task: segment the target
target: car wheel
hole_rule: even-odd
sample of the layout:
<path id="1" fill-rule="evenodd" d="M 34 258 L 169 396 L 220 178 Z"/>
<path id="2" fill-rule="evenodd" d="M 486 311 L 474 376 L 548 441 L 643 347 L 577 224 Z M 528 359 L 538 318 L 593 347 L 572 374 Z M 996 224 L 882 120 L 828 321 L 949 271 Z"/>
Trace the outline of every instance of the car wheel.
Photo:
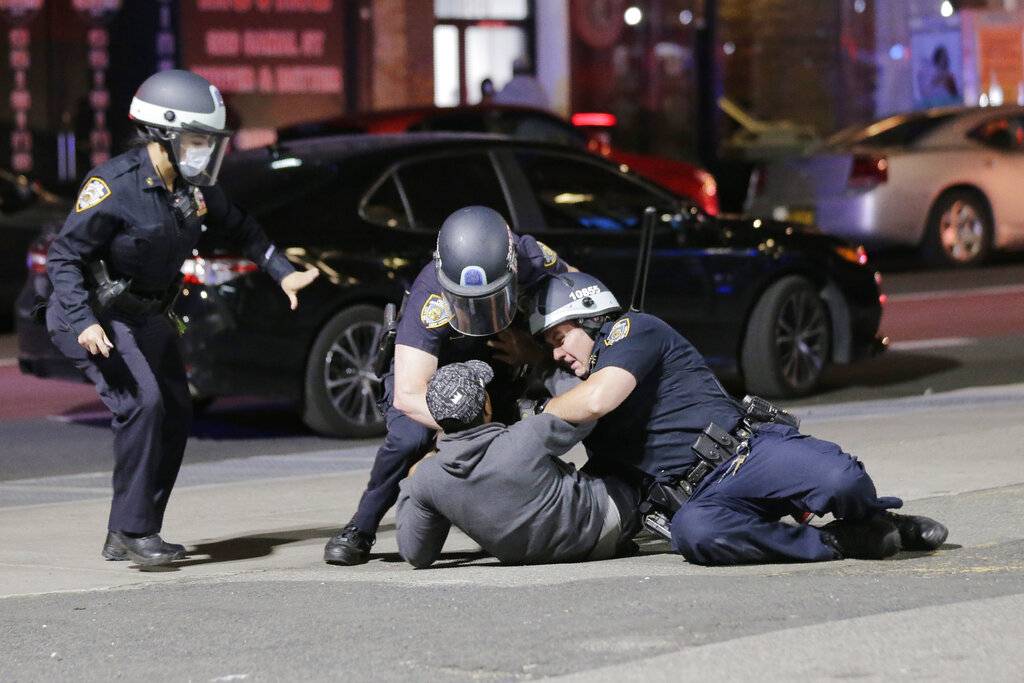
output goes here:
<path id="1" fill-rule="evenodd" d="M 747 392 L 757 395 L 785 397 L 799 396 L 811 392 L 817 385 L 827 361 L 831 343 L 831 326 L 826 306 L 813 284 L 801 276 L 787 276 L 770 286 L 759 299 L 750 317 L 741 352 L 741 364 Z"/>
<path id="2" fill-rule="evenodd" d="M 344 310 L 331 319 L 318 334 L 307 360 L 305 383 L 303 421 L 313 430 L 324 435 L 352 438 L 363 438 L 383 434 L 384 422 L 376 407 L 381 391 L 380 383 L 373 371 L 373 363 L 383 326 L 383 310 L 377 307 L 368 305 L 359 305 Z"/>
<path id="3" fill-rule="evenodd" d="M 958 266 L 975 266 L 984 262 L 990 254 L 993 235 L 993 223 L 988 206 L 983 196 L 975 192 L 960 190 L 946 193 L 940 197 L 930 211 L 923 247 L 924 258 L 930 264 L 941 267 Z"/>

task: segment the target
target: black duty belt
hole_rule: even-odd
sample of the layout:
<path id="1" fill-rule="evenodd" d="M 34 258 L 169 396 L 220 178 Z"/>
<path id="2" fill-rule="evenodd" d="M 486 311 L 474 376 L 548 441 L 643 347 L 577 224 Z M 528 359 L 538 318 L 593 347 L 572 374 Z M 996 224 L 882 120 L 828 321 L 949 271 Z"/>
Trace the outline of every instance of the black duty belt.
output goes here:
<path id="1" fill-rule="evenodd" d="M 669 524 L 672 516 L 691 495 L 698 485 L 719 466 L 737 455 L 736 468 L 745 459 L 749 448 L 749 440 L 760 424 L 771 423 L 785 424 L 794 428 L 799 428 L 799 419 L 759 397 L 748 395 L 742 401 L 745 413 L 739 425 L 730 431 L 711 422 L 691 447 L 698 457 L 698 462 L 682 477 L 667 476 L 648 481 L 646 499 L 641 506 L 645 528 L 670 540 Z"/>

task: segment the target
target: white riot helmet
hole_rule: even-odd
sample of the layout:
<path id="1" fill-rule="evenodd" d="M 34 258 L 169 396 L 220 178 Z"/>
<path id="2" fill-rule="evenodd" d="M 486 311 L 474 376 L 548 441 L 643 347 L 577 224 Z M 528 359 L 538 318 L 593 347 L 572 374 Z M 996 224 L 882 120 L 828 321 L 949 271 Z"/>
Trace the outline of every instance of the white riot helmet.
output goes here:
<path id="1" fill-rule="evenodd" d="M 581 272 L 572 272 L 546 278 L 538 287 L 533 295 L 529 318 L 530 333 L 536 336 L 561 323 L 571 320 L 577 321 L 591 337 L 595 335 L 601 324 L 591 324 L 595 318 L 620 312 L 622 309 L 612 292 L 595 277 Z"/>
<path id="2" fill-rule="evenodd" d="M 141 126 L 149 137 L 164 144 L 179 175 L 189 184 L 207 186 L 215 183 L 231 131 L 226 129 L 226 109 L 220 91 L 207 80 L 189 71 L 167 70 L 152 75 L 142 83 L 131 102 L 129 118 Z"/>

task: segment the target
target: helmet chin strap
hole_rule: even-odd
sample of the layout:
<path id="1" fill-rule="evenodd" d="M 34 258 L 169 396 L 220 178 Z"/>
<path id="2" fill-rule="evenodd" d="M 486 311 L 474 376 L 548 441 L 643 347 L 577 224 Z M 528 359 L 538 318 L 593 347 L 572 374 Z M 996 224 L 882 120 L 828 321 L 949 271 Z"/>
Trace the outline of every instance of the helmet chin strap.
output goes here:
<path id="1" fill-rule="evenodd" d="M 597 334 L 600 330 L 601 324 L 598 319 L 592 318 L 581 318 L 576 321 L 583 330 L 592 340 L 596 339 Z"/>

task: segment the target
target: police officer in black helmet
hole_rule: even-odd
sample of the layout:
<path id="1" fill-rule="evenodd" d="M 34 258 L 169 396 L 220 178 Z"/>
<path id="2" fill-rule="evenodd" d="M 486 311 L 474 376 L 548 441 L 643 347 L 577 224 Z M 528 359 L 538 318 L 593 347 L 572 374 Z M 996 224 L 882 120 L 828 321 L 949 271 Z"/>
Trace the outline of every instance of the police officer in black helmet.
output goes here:
<path id="1" fill-rule="evenodd" d="M 159 534 L 168 501 L 181 463 L 193 412 L 176 326 L 167 314 L 180 286 L 180 267 L 196 245 L 203 225 L 242 245 L 246 255 L 279 283 L 294 310 L 298 292 L 319 275 L 316 269 L 296 271 L 282 253 L 278 252 L 254 219 L 229 201 L 215 181 L 230 133 L 225 127 L 226 113 L 220 91 L 205 79 L 188 71 L 172 70 L 151 75 L 139 88 L 130 106 L 130 117 L 139 127 L 139 145 L 92 170 L 82 186 L 76 204 L 48 252 L 47 271 L 54 289 L 46 310 L 47 325 L 55 345 L 86 374 L 113 415 L 115 461 L 112 504 L 102 556 L 109 560 L 130 560 L 140 566 L 168 564 L 185 556 L 184 546 L 165 542 Z"/>
<path id="2" fill-rule="evenodd" d="M 515 235 L 499 212 L 483 206 L 468 206 L 451 214 L 440 229 L 434 260 L 423 268 L 411 286 L 398 328 L 391 371 L 384 376 L 384 400 L 387 435 L 375 458 L 367 487 L 349 524 L 328 541 L 323 558 L 329 564 L 350 565 L 366 563 L 381 519 L 397 500 L 400 481 L 431 447 L 437 425 L 427 408 L 426 385 L 439 365 L 475 359 L 488 361 L 496 371 L 491 390 L 496 420 L 507 423 L 516 420 L 514 374 L 522 365 L 543 360 L 542 350 L 531 341 L 528 333 L 510 326 L 516 311 L 519 295 L 548 275 L 573 270 L 550 249 L 529 235 Z"/>

